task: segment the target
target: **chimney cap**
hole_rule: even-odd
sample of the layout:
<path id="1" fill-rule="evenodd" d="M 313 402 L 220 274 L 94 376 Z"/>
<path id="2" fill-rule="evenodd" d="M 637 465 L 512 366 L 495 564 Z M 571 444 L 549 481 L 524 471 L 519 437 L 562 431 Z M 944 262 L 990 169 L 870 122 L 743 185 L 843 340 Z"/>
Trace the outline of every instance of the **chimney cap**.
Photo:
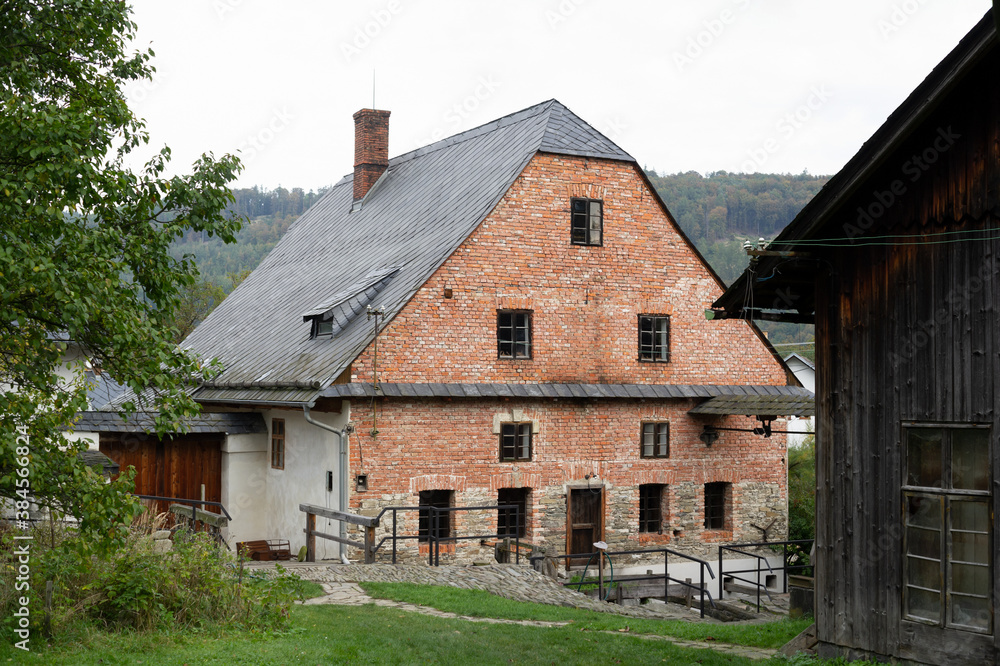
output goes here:
<path id="1" fill-rule="evenodd" d="M 375 115 L 387 117 L 392 113 L 387 110 L 380 110 L 369 108 L 363 108 L 353 114 L 353 118 L 356 120 L 361 117 L 366 116 Z"/>

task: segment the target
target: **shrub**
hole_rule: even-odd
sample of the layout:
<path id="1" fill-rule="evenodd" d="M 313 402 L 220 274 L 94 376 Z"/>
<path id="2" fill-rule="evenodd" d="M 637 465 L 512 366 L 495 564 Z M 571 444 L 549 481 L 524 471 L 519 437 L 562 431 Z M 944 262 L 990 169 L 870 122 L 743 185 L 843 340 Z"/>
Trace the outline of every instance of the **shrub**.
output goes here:
<path id="1" fill-rule="evenodd" d="M 205 533 L 180 531 L 173 534 L 173 549 L 168 553 L 154 553 L 150 532 L 160 526 L 147 520 L 144 525 L 134 526 L 122 547 L 103 556 L 83 555 L 73 542 L 79 537 L 67 528 L 36 530 L 32 543 L 30 606 L 33 632 L 40 631 L 44 610 L 45 581 L 54 581 L 51 621 L 55 630 L 80 620 L 111 630 L 148 630 L 181 627 L 218 626 L 243 628 L 263 632 L 287 629 L 290 606 L 294 599 L 302 596 L 302 581 L 279 568 L 272 575 L 247 575 L 242 562 Z M 0 612 L 10 619 L 16 606 L 18 593 L 13 590 L 13 576 L 5 574 L 0 592 Z M 16 563 L 12 555 L 13 534 L 4 531 L 0 536 L 4 546 L 0 561 L 7 573 Z M 2 631 L 10 637 L 13 626 L 7 620 Z"/>

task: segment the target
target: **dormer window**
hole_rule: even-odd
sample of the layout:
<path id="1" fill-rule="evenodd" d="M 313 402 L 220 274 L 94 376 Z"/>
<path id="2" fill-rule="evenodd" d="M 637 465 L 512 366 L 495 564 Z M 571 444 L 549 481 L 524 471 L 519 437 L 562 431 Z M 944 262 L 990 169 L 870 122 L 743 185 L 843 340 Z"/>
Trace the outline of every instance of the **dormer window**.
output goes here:
<path id="1" fill-rule="evenodd" d="M 336 337 L 369 304 L 399 271 L 399 267 L 392 266 L 382 268 L 370 273 L 333 295 L 325 302 L 303 313 L 303 322 L 310 322 L 310 339 L 325 337 Z"/>
<path id="2" fill-rule="evenodd" d="M 602 245 L 603 227 L 603 202 L 599 200 L 579 198 L 571 198 L 571 244 L 598 246 Z"/>
<path id="3" fill-rule="evenodd" d="M 312 319 L 311 338 L 324 337 L 332 336 L 333 328 L 333 320 L 328 320 L 324 321 L 318 318 Z"/>

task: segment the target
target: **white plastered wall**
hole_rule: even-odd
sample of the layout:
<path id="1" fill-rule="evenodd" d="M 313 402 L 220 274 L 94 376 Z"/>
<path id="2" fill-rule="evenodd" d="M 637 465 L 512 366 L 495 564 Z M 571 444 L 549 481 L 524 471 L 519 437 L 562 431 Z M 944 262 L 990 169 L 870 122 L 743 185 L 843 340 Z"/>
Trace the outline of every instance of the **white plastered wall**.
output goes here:
<path id="1" fill-rule="evenodd" d="M 222 480 L 221 501 L 232 517 L 226 537 L 232 548 L 237 542 L 266 538 L 267 488 L 268 437 L 266 433 L 228 435 L 222 444 L 221 470 Z"/>
<path id="2" fill-rule="evenodd" d="M 340 461 L 338 436 L 306 421 L 302 411 L 284 410 L 271 410 L 263 413 L 268 429 L 266 455 L 261 467 L 266 473 L 266 501 L 263 530 L 255 539 L 288 539 L 294 555 L 305 543 L 304 531 L 306 515 L 298 509 L 300 504 L 311 504 L 339 510 L 340 486 Z M 274 418 L 285 419 L 285 469 L 273 469 L 270 463 L 270 429 Z M 345 427 L 349 419 L 349 406 L 346 402 L 341 413 L 311 412 L 312 418 L 340 430 Z M 339 544 L 323 539 L 317 539 L 317 559 L 338 558 L 340 554 Z M 339 534 L 339 523 L 318 517 L 317 530 L 332 534 Z M 332 487 L 328 491 L 327 472 L 332 472 Z M 345 438 L 345 445 L 349 445 L 349 438 Z"/>

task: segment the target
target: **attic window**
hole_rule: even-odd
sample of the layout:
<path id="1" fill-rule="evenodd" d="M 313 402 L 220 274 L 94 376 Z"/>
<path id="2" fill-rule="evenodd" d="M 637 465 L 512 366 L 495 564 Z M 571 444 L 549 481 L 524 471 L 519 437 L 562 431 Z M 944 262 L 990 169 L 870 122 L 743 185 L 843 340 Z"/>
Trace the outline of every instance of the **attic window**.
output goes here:
<path id="1" fill-rule="evenodd" d="M 324 302 L 303 313 L 303 322 L 310 322 L 310 338 L 332 337 L 337 335 L 366 308 L 388 283 L 399 271 L 399 267 L 392 266 L 380 268 L 369 273 L 331 296 Z"/>
<path id="2" fill-rule="evenodd" d="M 669 343 L 670 317 L 666 315 L 653 315 L 643 314 L 638 317 L 639 340 L 638 338 L 639 361 L 670 362 Z"/>
<path id="3" fill-rule="evenodd" d="M 531 312 L 524 310 L 500 310 L 497 314 L 497 325 L 498 359 L 531 359 Z"/>
<path id="4" fill-rule="evenodd" d="M 571 244 L 601 246 L 603 233 L 603 202 L 598 200 L 579 198 L 572 198 L 571 203 Z"/>
<path id="5" fill-rule="evenodd" d="M 333 322 L 330 320 L 324 321 L 316 318 L 311 320 L 312 321 L 311 338 L 324 337 L 332 336 L 333 328 Z"/>

